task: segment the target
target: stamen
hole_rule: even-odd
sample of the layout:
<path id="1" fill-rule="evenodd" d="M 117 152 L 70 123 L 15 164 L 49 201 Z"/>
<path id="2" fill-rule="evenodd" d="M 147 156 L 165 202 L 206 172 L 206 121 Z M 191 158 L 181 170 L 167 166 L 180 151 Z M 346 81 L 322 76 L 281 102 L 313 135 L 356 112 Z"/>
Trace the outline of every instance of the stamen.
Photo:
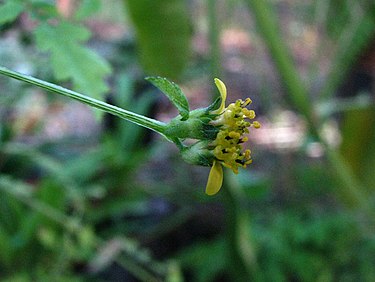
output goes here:
<path id="1" fill-rule="evenodd" d="M 243 135 L 249 133 L 249 127 L 253 127 L 258 128 L 260 125 L 258 121 L 250 122 L 246 119 L 255 119 L 255 112 L 246 108 L 246 106 L 250 105 L 252 102 L 250 98 L 246 98 L 244 101 L 240 99 L 236 100 L 235 103 L 228 104 L 228 107 L 223 109 L 224 111 L 215 119 L 213 124 L 220 126 L 218 134 L 212 144 L 215 147 L 213 151 L 215 157 L 224 166 L 232 169 L 233 173 L 238 173 L 238 167 L 245 167 L 252 162 L 251 157 L 251 151 L 249 150 L 242 151 L 242 143 L 248 141 L 248 137 Z"/>
<path id="2" fill-rule="evenodd" d="M 252 126 L 255 128 L 260 128 L 261 126 L 259 122 L 258 121 L 254 121 L 253 123 L 252 121 Z"/>
<path id="3" fill-rule="evenodd" d="M 253 102 L 252 101 L 250 98 L 246 98 L 245 101 L 244 101 L 242 106 L 245 107 Z"/>

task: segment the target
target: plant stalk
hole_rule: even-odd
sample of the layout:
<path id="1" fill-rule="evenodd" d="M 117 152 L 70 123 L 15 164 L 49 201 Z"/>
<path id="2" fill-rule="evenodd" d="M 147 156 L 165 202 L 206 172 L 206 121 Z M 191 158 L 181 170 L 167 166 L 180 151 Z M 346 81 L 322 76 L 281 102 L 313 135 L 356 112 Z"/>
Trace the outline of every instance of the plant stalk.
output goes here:
<path id="1" fill-rule="evenodd" d="M 250 281 L 256 271 L 257 266 L 255 249 L 253 245 L 253 241 L 251 237 L 250 226 L 251 223 L 248 211 L 244 205 L 244 201 L 246 198 L 242 189 L 235 180 L 232 174 L 225 176 L 225 183 L 222 189 L 226 211 L 226 224 L 228 251 L 229 254 L 233 263 L 231 267 L 232 275 L 236 280 L 241 282 Z"/>
<path id="2" fill-rule="evenodd" d="M 165 132 L 166 124 L 162 122 L 134 113 L 104 102 L 65 88 L 36 78 L 13 71 L 1 66 L 0 67 L 0 74 L 16 79 L 41 88 L 73 99 L 103 111 L 119 117 L 143 127 L 150 129 L 166 137 L 164 133 Z"/>

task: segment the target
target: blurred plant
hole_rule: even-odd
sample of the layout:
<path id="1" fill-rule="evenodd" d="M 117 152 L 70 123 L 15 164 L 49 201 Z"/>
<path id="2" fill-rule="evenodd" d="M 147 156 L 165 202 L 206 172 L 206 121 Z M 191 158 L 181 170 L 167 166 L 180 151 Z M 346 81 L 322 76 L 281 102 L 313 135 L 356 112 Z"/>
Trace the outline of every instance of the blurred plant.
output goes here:
<path id="1" fill-rule="evenodd" d="M 303 80 L 292 59 L 292 53 L 280 28 L 274 9 L 285 3 L 279 1 L 272 4 L 265 0 L 248 0 L 243 2 L 247 4 L 257 23 L 257 30 L 263 38 L 285 89 L 286 97 L 291 106 L 303 115 L 309 127 L 308 139 L 323 145 L 331 170 L 322 161 L 315 170 L 305 163 L 300 164 L 291 159 L 288 164 L 274 155 L 266 161 L 278 164 L 287 175 L 277 172 L 281 177 L 266 176 L 262 181 L 257 174 L 240 174 L 238 178 L 227 177 L 220 197 L 226 205 L 226 234 L 206 243 L 196 241 L 182 252 L 178 259 L 197 281 L 213 281 L 217 279 L 247 281 L 252 277 L 254 281 L 289 280 L 315 281 L 317 272 L 321 281 L 342 279 L 371 281 L 373 275 L 373 214 L 374 126 L 374 109 L 370 91 L 361 89 L 361 94 L 353 98 L 332 98 L 345 80 L 351 76 L 351 70 L 361 54 L 370 44 L 375 32 L 374 3 L 366 0 L 356 1 L 318 0 L 307 5 L 316 9 L 312 14 L 313 23 L 336 49 L 327 77 L 316 95 L 310 95 L 315 90 Z M 142 219 L 133 225 L 121 222 L 124 216 L 141 216 L 151 210 L 141 188 L 133 189 L 121 190 L 119 183 L 132 181 L 133 170 L 145 160 L 148 151 L 139 148 L 140 126 L 129 128 L 129 123 L 120 123 L 113 134 L 109 132 L 103 140 L 103 145 L 74 160 L 62 169 L 61 164 L 25 147 L 7 145 L 0 150 L 0 157 L 11 154 L 12 167 L 20 168 L 17 156 L 31 160 L 27 167 L 32 167 L 35 161 L 55 172 L 54 187 L 74 187 L 63 195 L 70 206 L 61 210 L 61 214 L 68 213 L 79 219 L 84 207 L 89 207 L 84 217 L 90 228 L 110 222 L 116 223 L 101 233 L 107 240 L 105 246 L 91 266 L 99 271 L 115 260 L 118 249 L 126 252 L 122 265 L 147 281 L 152 281 L 153 277 L 165 277 L 157 266 L 158 262 L 144 260 L 144 251 L 125 238 L 125 246 L 119 247 L 119 241 L 112 235 L 135 229 L 153 234 Z M 143 95 L 135 105 L 114 101 L 122 108 L 131 108 L 143 116 L 136 115 L 103 103 L 94 104 L 99 108 L 159 132 L 177 145 L 187 161 L 212 166 L 213 181 L 209 179 L 208 191 L 216 192 L 221 185 L 222 173 L 220 162 L 214 159 L 219 158 L 220 150 L 215 154 L 212 144 L 224 126 L 216 129 L 212 124 L 226 114 L 215 116 L 215 108 L 220 107 L 218 100 L 206 109 L 190 110 L 185 96 L 176 85 L 158 78 L 148 79 L 162 90 L 179 110 L 180 115 L 167 124 L 143 117 L 151 99 Z M 164 1 L 125 1 L 134 26 L 142 64 L 148 74 L 160 74 L 175 79 L 180 76 L 188 58 L 190 31 L 186 8 L 182 0 Z M 268 191 L 271 181 L 288 187 L 288 202 L 293 196 L 295 184 L 301 194 L 293 200 L 301 204 L 288 213 L 278 210 L 282 196 L 277 196 L 276 204 L 268 208 L 269 200 L 255 198 L 254 193 Z M 218 76 L 221 72 L 219 32 L 221 23 L 217 19 L 217 1 L 208 0 L 207 4 L 209 19 L 212 73 Z M 326 141 L 321 130 L 326 121 L 336 114 L 343 115 L 341 133 L 343 140 L 340 149 L 333 148 Z M 0 21 L 11 22 L 24 10 L 27 3 L 35 7 L 43 2 L 48 7 L 47 1 L 19 1 L 13 0 L 0 7 Z M 169 232 L 190 216 L 192 206 L 171 215 L 155 228 L 156 237 Z M 62 18 L 58 14 L 59 32 L 65 29 L 73 32 L 74 38 L 69 44 L 74 49 L 86 39 L 84 31 L 70 28 L 71 22 L 80 22 L 80 17 Z M 361 224 L 351 214 L 340 210 L 340 215 L 330 215 L 326 209 L 336 209 L 338 205 L 329 196 L 333 194 L 355 212 L 364 212 L 367 218 L 360 214 Z M 1 145 L 6 143 L 12 133 L 6 124 L 0 124 Z M 311 220 L 300 210 L 316 212 L 317 204 L 320 217 Z M 82 1 L 86 11 L 94 11 L 97 1 Z M 20 211 L 20 205 L 7 194 L 6 207 L 11 206 Z M 85 103 L 92 105 L 93 101 L 74 92 L 67 92 Z M 56 47 L 40 41 L 39 48 L 52 51 Z M 0 186 L 5 187 L 17 187 L 17 183 L 10 184 L 3 179 Z M 326 53 L 326 45 L 320 41 L 318 53 Z M 309 74 L 309 81 L 316 83 L 318 72 Z M 14 250 L 3 244 L 5 258 Z M 42 29 L 39 39 L 45 42 L 47 31 Z M 43 242 L 53 241 L 44 230 Z M 183 140 L 191 138 L 199 141 L 192 145 Z M 27 200 L 27 205 L 38 211 L 38 206 Z M 67 91 L 49 84 L 50 90 Z M 310 199 L 312 191 L 319 195 L 318 199 Z M 74 246 L 81 250 L 78 240 L 72 240 Z M 114 190 L 105 195 L 107 184 Z M 173 264 L 162 265 L 166 268 L 176 269 Z M 70 229 L 66 227 L 57 229 L 60 233 Z M 82 260 L 71 255 L 72 262 Z M 319 69 L 314 60 L 312 70 Z M 39 213 L 45 215 L 51 211 L 47 209 Z M 301 170 L 295 175 L 294 165 Z M 82 202 L 82 194 L 90 198 Z M 229 1 L 233 6 L 241 1 Z M 28 189 L 40 189 L 39 184 Z M 330 182 L 332 178 L 339 181 L 335 184 Z M 225 142 L 230 133 L 220 140 Z M 75 186 L 86 187 L 83 191 Z M 218 91 L 223 95 L 223 86 Z M 181 194 L 176 196 L 181 203 Z M 252 211 L 254 220 L 249 218 Z M 49 20 L 55 18 L 50 13 Z M 23 197 L 15 197 L 21 202 Z"/>
<path id="2" fill-rule="evenodd" d="M 302 281 L 331 281 L 354 280 L 371 281 L 374 274 L 373 266 L 375 241 L 371 237 L 364 235 L 352 215 L 343 213 L 330 213 L 323 217 L 319 218 L 314 215 L 298 215 L 291 211 L 287 211 L 267 220 L 271 223 L 267 231 L 255 223 L 253 228 L 254 240 L 259 247 L 258 264 L 260 270 L 257 277 L 258 281 L 290 280 L 295 279 Z M 338 268 L 342 271 L 333 271 Z"/>
<path id="3" fill-rule="evenodd" d="M 34 1 L 6 0 L 0 7 L 0 25 L 9 24 L 13 22 L 23 14 L 27 15 L 30 19 L 31 33 L 39 50 L 50 55 L 51 65 L 55 79 L 62 81 L 72 80 L 73 88 L 81 92 L 89 93 L 93 97 L 102 99 L 104 94 L 109 90 L 104 79 L 110 73 L 111 69 L 108 63 L 101 57 L 84 45 L 91 36 L 90 32 L 82 23 L 83 19 L 87 18 L 99 10 L 100 6 L 100 1 L 96 0 L 92 1 L 80 1 L 79 5 L 69 17 L 64 16 L 54 3 L 50 1 Z"/>
<path id="4" fill-rule="evenodd" d="M 170 78 L 174 80 L 178 79 L 186 66 L 190 55 L 190 43 L 192 35 L 190 20 L 188 14 L 186 1 L 182 0 L 163 0 L 159 1 L 141 0 L 135 1 L 127 0 L 123 0 L 127 9 L 134 26 L 137 42 L 140 60 L 146 72 L 151 75 L 158 75 Z"/>
<path id="5" fill-rule="evenodd" d="M 375 242 L 372 238 L 364 236 L 354 218 L 347 214 L 338 214 L 334 213 L 318 218 L 313 215 L 298 216 L 293 210 L 287 210 L 273 217 L 258 215 L 256 220 L 252 220 L 252 240 L 257 247 L 257 271 L 251 276 L 253 281 L 288 281 L 292 280 L 303 281 L 330 281 L 352 280 L 371 281 L 374 274 L 373 266 Z M 188 247 L 178 254 L 177 257 L 193 277 L 192 280 L 197 282 L 225 280 L 230 281 L 233 276 L 229 270 L 233 269 L 232 259 L 226 247 L 226 240 L 223 236 L 219 236 L 210 242 L 202 241 Z M 246 277 L 241 278 L 246 282 Z"/>
<path id="6" fill-rule="evenodd" d="M 335 172 L 336 178 L 340 183 L 335 192 L 349 207 L 364 211 L 371 218 L 373 218 L 374 210 L 372 207 L 367 190 L 360 181 L 354 174 L 350 166 L 338 151 L 329 146 L 321 133 L 321 126 L 324 122 L 324 117 L 319 116 L 316 111 L 314 105 L 310 100 L 308 90 L 301 79 L 293 62 L 286 44 L 278 31 L 278 27 L 275 14 L 269 4 L 264 0 L 258 1 L 248 0 L 246 2 L 253 13 L 257 23 L 259 31 L 274 61 L 276 67 L 284 85 L 287 90 L 287 96 L 293 104 L 305 118 L 308 124 L 311 135 L 319 141 L 325 148 L 327 155 L 332 167 Z M 373 6 L 369 7 L 371 8 L 364 18 L 358 22 L 359 24 L 358 28 L 364 28 L 363 32 L 356 31 L 351 34 L 362 37 L 360 41 L 351 40 L 349 50 L 346 45 L 340 45 L 340 50 L 336 53 L 340 55 L 334 62 L 332 70 L 321 91 L 321 95 L 322 99 L 326 99 L 332 96 L 334 91 L 343 77 L 343 71 L 347 71 L 349 66 L 348 62 L 352 61 L 357 57 L 359 52 L 364 45 L 375 33 L 375 23 L 372 12 Z M 340 53 L 345 51 L 345 55 Z"/>

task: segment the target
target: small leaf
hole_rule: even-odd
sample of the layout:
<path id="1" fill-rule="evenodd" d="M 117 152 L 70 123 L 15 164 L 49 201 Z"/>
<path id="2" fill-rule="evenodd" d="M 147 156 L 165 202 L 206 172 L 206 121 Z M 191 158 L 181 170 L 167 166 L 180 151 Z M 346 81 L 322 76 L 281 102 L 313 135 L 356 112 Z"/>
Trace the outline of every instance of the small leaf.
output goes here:
<path id="1" fill-rule="evenodd" d="M 164 93 L 169 99 L 177 108 L 182 118 L 181 120 L 187 120 L 189 117 L 189 105 L 187 99 L 185 95 L 178 85 L 172 82 L 171 82 L 165 78 L 159 77 L 147 77 L 146 80 L 150 82 Z"/>
<path id="2" fill-rule="evenodd" d="M 110 68 L 107 62 L 94 52 L 82 44 L 90 37 L 90 33 L 84 26 L 78 26 L 68 22 L 62 22 L 55 26 L 45 23 L 41 23 L 34 31 L 38 47 L 43 51 L 48 51 L 51 56 L 51 63 L 55 77 L 59 80 L 63 80 L 72 79 L 75 90 L 89 94 L 92 98 L 103 99 L 102 95 L 108 90 L 108 88 L 103 78 L 110 72 Z"/>
<path id="3" fill-rule="evenodd" d="M 19 15 L 23 10 L 24 7 L 20 1 L 11 0 L 7 0 L 4 5 L 3 3 L 0 7 L 0 25 L 5 23 L 14 21 Z"/>

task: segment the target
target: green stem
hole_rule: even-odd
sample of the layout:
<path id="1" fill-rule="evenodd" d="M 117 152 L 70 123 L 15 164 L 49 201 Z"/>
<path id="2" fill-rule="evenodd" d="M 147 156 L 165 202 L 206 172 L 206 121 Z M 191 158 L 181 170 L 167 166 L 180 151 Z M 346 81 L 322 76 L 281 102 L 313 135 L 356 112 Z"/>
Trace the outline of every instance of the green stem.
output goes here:
<path id="1" fill-rule="evenodd" d="M 233 271 L 232 275 L 236 281 L 250 281 L 257 269 L 256 256 L 254 248 L 249 225 L 250 225 L 250 220 L 248 212 L 245 206 L 244 200 L 246 198 L 242 189 L 232 173 L 228 173 L 224 178 L 226 183 L 222 189 L 226 211 L 226 218 L 227 242 L 230 256 L 233 263 L 231 270 Z"/>
<path id="2" fill-rule="evenodd" d="M 208 16 L 209 31 L 210 53 L 210 57 L 211 73 L 212 77 L 221 77 L 222 72 L 221 69 L 221 58 L 220 45 L 219 34 L 220 28 L 219 23 L 217 19 L 217 0 L 207 0 Z"/>
<path id="3" fill-rule="evenodd" d="M 245 0 L 252 11 L 256 19 L 259 30 L 274 61 L 277 69 L 292 101 L 298 110 L 304 115 L 309 126 L 312 134 L 325 146 L 331 167 L 336 170 L 336 178 L 343 186 L 336 190 L 336 193 L 346 199 L 352 199 L 348 206 L 361 209 L 367 212 L 367 214 L 372 218 L 373 210 L 369 204 L 369 200 L 365 189 L 353 174 L 351 170 L 346 164 L 338 152 L 332 150 L 319 133 L 319 122 L 313 111 L 313 107 L 308 98 L 308 91 L 299 75 L 290 55 L 287 47 L 278 29 L 275 15 L 266 0 Z"/>
<path id="4" fill-rule="evenodd" d="M 76 92 L 51 83 L 26 75 L 16 72 L 0 66 L 0 74 L 22 81 L 55 93 L 71 98 L 88 105 L 111 114 L 119 117 L 136 124 L 152 130 L 166 137 L 164 133 L 165 132 L 166 124 L 162 122 L 137 114 L 109 104 Z"/>
<path id="5" fill-rule="evenodd" d="M 340 185 L 341 194 L 342 200 L 346 205 L 352 208 L 361 208 L 374 218 L 375 215 L 368 200 L 369 196 L 367 192 L 363 189 L 358 189 L 358 187 L 362 187 L 358 181 L 349 165 L 343 157 L 336 151 L 328 148 L 326 144 L 326 153 L 329 161 L 331 162 L 333 170 Z"/>

